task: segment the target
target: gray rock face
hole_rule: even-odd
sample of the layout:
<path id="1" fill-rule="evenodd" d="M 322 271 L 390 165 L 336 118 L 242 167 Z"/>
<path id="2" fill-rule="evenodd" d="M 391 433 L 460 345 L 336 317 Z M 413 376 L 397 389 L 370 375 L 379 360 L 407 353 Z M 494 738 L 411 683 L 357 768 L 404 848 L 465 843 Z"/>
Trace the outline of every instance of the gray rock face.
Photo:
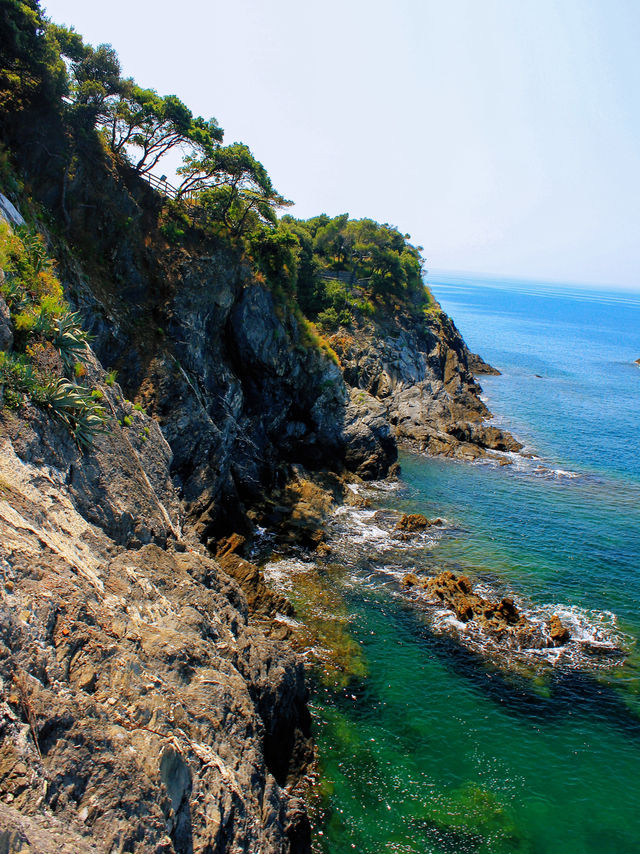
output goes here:
<path id="1" fill-rule="evenodd" d="M 180 506 L 168 473 L 172 454 L 158 427 L 139 411 L 129 427 L 116 426 L 89 451 L 79 452 L 62 427 L 28 406 L 18 413 L 0 411 L 0 642 L 0 818 L 5 850 L 135 852 L 308 852 L 310 827 L 300 800 L 282 787 L 294 784 L 310 729 L 302 663 L 249 622 L 244 594 L 195 540 L 183 536 Z M 131 408 L 113 387 L 102 386 L 106 401 L 117 417 Z"/>
<path id="2" fill-rule="evenodd" d="M 13 345 L 13 330 L 10 318 L 10 311 L 3 297 L 0 294 L 0 351 L 10 351 Z M 3 279 L 3 274 L 0 269 L 0 284 Z"/>
<path id="3" fill-rule="evenodd" d="M 16 208 L 4 195 L 0 193 L 0 217 L 6 220 L 10 224 L 19 226 L 24 225 L 25 220 Z"/>
<path id="4" fill-rule="evenodd" d="M 85 306 L 97 350 L 104 363 L 118 367 L 118 377 L 131 396 L 143 402 L 159 420 L 173 455 L 172 468 L 184 496 L 188 520 L 203 541 L 246 529 L 245 510 L 284 482 L 287 465 L 300 464 L 308 468 L 351 468 L 384 477 L 390 459 L 395 459 L 394 440 L 378 418 L 374 430 L 365 425 L 356 430 L 349 395 L 340 368 L 308 341 L 290 309 L 275 303 L 272 294 L 252 277 L 235 256 L 219 252 L 206 257 L 181 259 L 172 269 L 171 300 L 164 310 L 168 316 L 165 339 L 142 338 L 128 323 L 106 322 L 95 294 L 85 291 Z M 137 301 L 147 299 L 144 281 Z"/>
<path id="5" fill-rule="evenodd" d="M 342 330 L 332 340 L 342 362 L 346 382 L 352 388 L 375 398 L 380 403 L 379 416 L 389 422 L 399 443 L 433 453 L 472 459 L 484 455 L 487 449 L 500 450 L 517 450 L 522 446 L 508 434 L 481 423 L 490 413 L 479 397 L 481 390 L 470 371 L 469 360 L 477 367 L 482 365 L 484 374 L 493 370 L 478 357 L 470 354 L 453 322 L 445 315 L 437 311 L 427 317 L 413 318 L 403 314 L 379 324 L 369 323 L 349 331 Z"/>
<path id="6" fill-rule="evenodd" d="M 384 478 L 397 457 L 397 448 L 387 416 L 386 407 L 373 396 L 359 389 L 352 389 L 349 404 L 347 408 L 344 429 L 347 467 L 365 480 Z"/>

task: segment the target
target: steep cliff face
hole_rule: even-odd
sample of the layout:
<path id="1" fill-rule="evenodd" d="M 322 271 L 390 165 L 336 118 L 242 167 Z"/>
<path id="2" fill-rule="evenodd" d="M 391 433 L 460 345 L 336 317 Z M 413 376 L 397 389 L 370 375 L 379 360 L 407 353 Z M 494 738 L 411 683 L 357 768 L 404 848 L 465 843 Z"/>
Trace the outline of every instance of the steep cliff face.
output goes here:
<path id="1" fill-rule="evenodd" d="M 287 632 L 271 630 L 248 613 L 247 598 L 263 618 L 286 606 L 268 595 L 258 569 L 232 553 L 212 558 L 221 535 L 250 532 L 256 521 L 280 526 L 289 541 L 313 546 L 344 472 L 367 478 L 386 477 L 401 441 L 437 453 L 474 457 L 491 448 L 509 447 L 510 438 L 480 423 L 487 413 L 470 370 L 471 357 L 451 321 L 437 311 L 424 320 L 399 313 L 356 323 L 332 338 L 341 365 L 315 344 L 293 303 L 268 284 L 240 246 L 186 222 L 179 242 L 168 237 L 162 200 L 143 182 L 94 143 L 76 152 L 73 171 L 61 168 L 64 138 L 50 125 L 46 152 L 34 136 L 17 160 L 37 204 L 30 213 L 47 236 L 68 296 L 94 338 L 85 382 L 101 390 L 111 427 L 89 450 L 79 451 L 64 428 L 27 402 L 15 409 L 0 409 L 0 656 L 0 817 L 15 850 L 28 839 L 34 850 L 174 852 L 307 852 L 310 832 L 304 807 L 295 795 L 297 779 L 311 753 L 303 668 L 281 643 Z M 0 302 L 0 339 L 10 351 L 15 331 Z M 105 369 L 116 369 L 119 382 L 106 381 Z M 14 189 L 13 201 L 28 205 L 27 196 Z"/>
<path id="2" fill-rule="evenodd" d="M 79 451 L 63 426 L 29 405 L 0 412 L 0 679 L 0 795 L 3 850 L 60 851 L 214 852 L 260 850 L 266 852 L 307 851 L 310 832 L 303 805 L 291 792 L 301 768 L 296 759 L 308 752 L 309 721 L 302 664 L 249 621 L 245 597 L 235 583 L 209 556 L 196 537 L 184 532 L 184 515 L 170 475 L 172 453 L 156 422 L 124 400 L 117 386 L 105 385 L 103 368 L 93 360 L 89 375 L 117 419 L 90 451 Z"/>
<path id="3" fill-rule="evenodd" d="M 472 373 L 496 373 L 481 358 L 470 352 L 452 321 L 437 305 L 431 311 L 417 318 L 405 312 L 374 321 L 361 319 L 354 329 L 340 331 L 330 339 L 342 362 L 345 380 L 358 401 L 358 389 L 379 401 L 383 415 L 391 425 L 395 436 L 400 443 L 429 453 L 471 459 L 485 455 L 488 450 L 506 451 L 519 450 L 522 446 L 509 434 L 481 422 L 491 414 L 480 398 L 481 389 Z"/>

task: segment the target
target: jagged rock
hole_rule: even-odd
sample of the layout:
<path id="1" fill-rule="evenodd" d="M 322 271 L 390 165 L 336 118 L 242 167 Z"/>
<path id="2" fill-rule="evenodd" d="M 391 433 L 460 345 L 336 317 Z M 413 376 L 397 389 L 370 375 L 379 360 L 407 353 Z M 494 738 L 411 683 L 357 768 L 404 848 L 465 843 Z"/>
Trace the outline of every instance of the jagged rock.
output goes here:
<path id="1" fill-rule="evenodd" d="M 282 595 L 269 589 L 265 584 L 262 571 L 256 565 L 245 560 L 233 552 L 227 552 L 217 557 L 217 561 L 224 571 L 233 578 L 240 586 L 245 594 L 250 613 L 265 616 L 274 616 L 279 613 L 292 617 L 296 613 L 290 602 Z"/>
<path id="2" fill-rule="evenodd" d="M 79 451 L 63 426 L 29 405 L 16 412 L 0 410 L 0 566 L 4 580 L 0 608 L 0 839 L 15 850 L 103 852 L 134 849 L 141 854 L 224 851 L 309 852 L 309 822 L 294 789 L 303 766 L 310 758 L 307 694 L 301 661 L 248 620 L 247 600 L 254 593 L 260 608 L 287 606 L 268 597 L 258 570 L 231 552 L 224 559 L 236 565 L 225 572 L 183 528 L 183 517 L 170 475 L 171 451 L 156 424 L 123 400 L 117 389 L 102 385 L 104 401 L 116 414 L 110 434 L 98 438 L 90 451 Z M 237 570 L 252 590 L 247 598 L 230 573 Z M 101 368 L 92 362 L 88 370 L 99 381 Z M 126 411 L 132 422 L 124 429 L 118 423 Z"/>
<path id="3" fill-rule="evenodd" d="M 468 577 L 463 575 L 457 576 L 449 570 L 444 570 L 435 576 L 420 580 L 415 574 L 409 574 L 404 581 L 405 586 L 415 587 L 425 591 L 429 597 L 440 602 L 453 612 L 458 620 L 463 623 L 473 622 L 493 638 L 509 644 L 513 642 L 520 648 L 539 648 L 562 645 L 569 640 L 569 633 L 556 615 L 549 620 L 549 635 L 519 611 L 511 598 L 505 597 L 498 601 L 489 600 L 475 593 Z"/>
<path id="4" fill-rule="evenodd" d="M 234 533 L 220 540 L 215 546 L 215 556 L 219 559 L 229 554 L 232 554 L 237 552 L 243 548 L 246 542 L 246 538 L 238 533 Z"/>
<path id="5" fill-rule="evenodd" d="M 396 525 L 396 531 L 415 532 L 430 527 L 433 523 L 422 514 L 415 513 L 417 514 L 403 514 L 403 515 Z"/>
<path id="6" fill-rule="evenodd" d="M 548 622 L 549 634 L 552 642 L 554 646 L 561 646 L 568 642 L 570 638 L 570 632 L 564 625 L 559 617 L 555 614 L 550 617 Z"/>
<path id="7" fill-rule="evenodd" d="M 344 329 L 330 339 L 340 357 L 346 383 L 355 391 L 373 396 L 382 404 L 397 440 L 401 445 L 435 454 L 474 460 L 486 454 L 487 449 L 515 450 L 521 446 L 508 434 L 480 424 L 490 413 L 479 397 L 481 389 L 473 377 L 473 370 L 484 364 L 487 373 L 492 371 L 480 358 L 469 352 L 453 322 L 438 310 L 416 319 L 408 314 L 398 313 L 392 318 L 363 322 L 347 334 Z"/>
<path id="8" fill-rule="evenodd" d="M 324 523 L 337 504 L 342 502 L 351 490 L 346 490 L 345 483 L 341 477 L 328 473 L 315 473 L 305 472 L 300 466 L 294 466 L 291 478 L 282 489 L 275 491 L 259 505 L 256 514 L 258 522 L 275 534 L 279 544 L 287 546 L 298 546 L 314 549 L 321 545 L 325 537 Z"/>
<path id="9" fill-rule="evenodd" d="M 467 364 L 470 371 L 475 375 L 483 374 L 497 376 L 501 375 L 500 371 L 487 363 L 477 354 L 467 351 Z"/>
<path id="10" fill-rule="evenodd" d="M 397 460 L 397 446 L 387 419 L 386 407 L 375 398 L 363 390 L 352 389 L 345 417 L 343 434 L 345 442 L 345 463 L 348 469 L 365 479 L 380 479 L 386 477 L 390 467 Z"/>
<path id="11" fill-rule="evenodd" d="M 389 468 L 387 476 L 387 480 L 397 480 L 401 475 L 401 467 L 399 463 L 395 461 Z"/>
<path id="12" fill-rule="evenodd" d="M 509 451 L 516 452 L 522 449 L 523 445 L 516 440 L 510 434 L 495 427 L 480 424 L 471 423 L 467 424 L 451 424 L 448 430 L 449 434 L 464 442 L 474 444 L 480 447 L 498 451 Z"/>

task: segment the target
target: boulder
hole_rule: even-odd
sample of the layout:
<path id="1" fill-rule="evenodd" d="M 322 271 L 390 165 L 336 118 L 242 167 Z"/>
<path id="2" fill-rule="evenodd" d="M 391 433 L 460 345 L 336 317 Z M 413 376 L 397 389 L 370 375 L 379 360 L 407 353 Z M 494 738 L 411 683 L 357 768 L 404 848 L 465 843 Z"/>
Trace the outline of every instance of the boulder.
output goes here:
<path id="1" fill-rule="evenodd" d="M 548 622 L 549 635 L 551 639 L 553 646 L 563 646 L 570 638 L 570 634 L 568 629 L 564 625 L 558 616 L 554 614 L 551 617 Z"/>
<path id="2" fill-rule="evenodd" d="M 415 514 L 403 514 L 396 526 L 396 530 L 408 532 L 416 532 L 431 526 L 432 523 L 422 514 L 417 513 Z"/>

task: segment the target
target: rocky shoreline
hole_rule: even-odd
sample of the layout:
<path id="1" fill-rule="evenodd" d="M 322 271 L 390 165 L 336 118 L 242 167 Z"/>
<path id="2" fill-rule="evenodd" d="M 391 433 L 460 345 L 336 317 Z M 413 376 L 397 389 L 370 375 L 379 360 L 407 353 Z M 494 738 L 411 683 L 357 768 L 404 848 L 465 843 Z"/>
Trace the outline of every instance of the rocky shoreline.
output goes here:
<path id="1" fill-rule="evenodd" d="M 252 536 L 261 528 L 274 533 L 282 548 L 305 548 L 326 556 L 325 522 L 338 504 L 359 501 L 347 484 L 393 475 L 398 445 L 411 444 L 428 452 L 473 459 L 519 443 L 482 422 L 488 415 L 470 368 L 490 370 L 468 351 L 454 326 L 436 305 L 426 318 L 399 313 L 378 323 L 360 318 L 333 338 L 340 365 L 306 340 L 294 310 L 278 301 L 240 253 L 212 240 L 174 249 L 158 228 L 158 200 L 150 188 L 106 159 L 84 158 L 66 184 L 65 239 L 40 226 L 70 300 L 93 337 L 82 374 L 109 414 L 109 430 L 85 450 L 74 442 L 65 426 L 25 399 L 17 407 L 0 407 L 0 808 L 9 851 L 30 845 L 34 852 L 135 850 L 138 854 L 218 851 L 309 852 L 310 828 L 302 793 L 314 759 L 304 669 L 285 619 L 293 613 L 286 599 L 270 590 L 248 551 Z M 19 154 L 37 203 L 57 215 L 51 159 L 35 144 Z M 0 300 L 2 348 L 11 353 L 16 331 L 4 301 Z M 2 204 L 15 226 L 21 200 Z M 49 146 L 64 145 L 53 134 Z"/>

